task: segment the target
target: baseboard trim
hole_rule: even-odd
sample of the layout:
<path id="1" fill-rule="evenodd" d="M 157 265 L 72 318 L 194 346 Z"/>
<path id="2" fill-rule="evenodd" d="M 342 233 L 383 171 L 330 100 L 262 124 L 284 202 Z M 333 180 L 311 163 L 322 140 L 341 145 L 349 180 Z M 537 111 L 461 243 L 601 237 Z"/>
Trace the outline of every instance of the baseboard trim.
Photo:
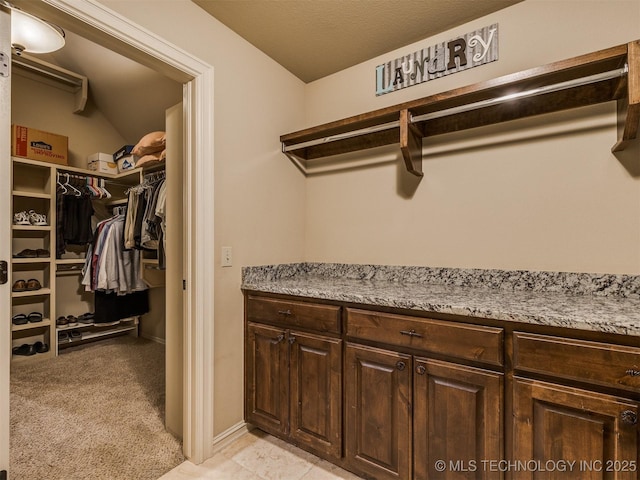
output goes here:
<path id="1" fill-rule="evenodd" d="M 162 338 L 142 333 L 140 335 L 141 337 L 163 345 L 166 345 L 166 340 Z"/>
<path id="2" fill-rule="evenodd" d="M 250 425 L 243 421 L 241 421 L 214 437 L 213 442 L 213 453 L 216 454 L 230 444 L 254 428 L 254 427 Z"/>

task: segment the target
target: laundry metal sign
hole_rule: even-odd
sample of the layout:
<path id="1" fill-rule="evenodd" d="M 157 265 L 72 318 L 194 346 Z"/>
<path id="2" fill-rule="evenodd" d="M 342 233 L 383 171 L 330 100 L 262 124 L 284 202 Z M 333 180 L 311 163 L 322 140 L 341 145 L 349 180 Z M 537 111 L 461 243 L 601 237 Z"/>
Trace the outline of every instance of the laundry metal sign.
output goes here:
<path id="1" fill-rule="evenodd" d="M 378 96 L 465 70 L 498 60 L 498 24 L 493 24 L 452 40 L 434 45 L 396 59 L 376 67 L 376 95 Z"/>

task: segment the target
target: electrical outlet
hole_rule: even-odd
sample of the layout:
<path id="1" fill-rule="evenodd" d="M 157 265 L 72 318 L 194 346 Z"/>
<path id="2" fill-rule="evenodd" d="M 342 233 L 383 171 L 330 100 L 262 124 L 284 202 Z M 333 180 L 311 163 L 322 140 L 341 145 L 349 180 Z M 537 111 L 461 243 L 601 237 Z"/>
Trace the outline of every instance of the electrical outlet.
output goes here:
<path id="1" fill-rule="evenodd" d="M 222 247 L 221 266 L 224 267 L 228 267 L 232 266 L 232 247 Z"/>

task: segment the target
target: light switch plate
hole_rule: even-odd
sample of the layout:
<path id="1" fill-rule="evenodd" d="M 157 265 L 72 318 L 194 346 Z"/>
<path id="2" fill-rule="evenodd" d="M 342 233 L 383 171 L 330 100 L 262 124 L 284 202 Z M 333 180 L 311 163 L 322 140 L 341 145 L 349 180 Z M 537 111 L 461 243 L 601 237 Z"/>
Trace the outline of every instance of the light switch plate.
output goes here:
<path id="1" fill-rule="evenodd" d="M 222 267 L 228 267 L 232 266 L 232 247 L 222 247 L 221 264 Z"/>

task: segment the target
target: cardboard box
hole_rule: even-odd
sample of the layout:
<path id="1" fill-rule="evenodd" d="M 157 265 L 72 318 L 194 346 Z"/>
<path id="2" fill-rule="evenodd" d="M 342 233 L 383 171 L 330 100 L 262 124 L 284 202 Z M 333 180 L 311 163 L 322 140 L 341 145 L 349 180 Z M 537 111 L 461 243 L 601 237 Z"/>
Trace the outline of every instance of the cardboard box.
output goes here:
<path id="1" fill-rule="evenodd" d="M 26 127 L 17 125 L 12 125 L 12 155 L 14 156 L 64 165 L 68 165 L 68 137 Z"/>
<path id="2" fill-rule="evenodd" d="M 125 145 L 122 147 L 117 151 L 113 154 L 113 161 L 117 161 L 126 156 L 130 155 L 134 145 Z"/>
<path id="3" fill-rule="evenodd" d="M 113 155 L 104 153 L 94 153 L 88 157 L 87 165 L 89 170 L 98 172 L 100 173 L 117 174 L 118 172 L 117 164 L 113 160 Z"/>
<path id="4" fill-rule="evenodd" d="M 135 168 L 138 157 L 130 154 L 130 155 L 123 156 L 118 159 L 117 162 L 118 171 L 121 173 L 125 171 L 130 170 Z"/>

